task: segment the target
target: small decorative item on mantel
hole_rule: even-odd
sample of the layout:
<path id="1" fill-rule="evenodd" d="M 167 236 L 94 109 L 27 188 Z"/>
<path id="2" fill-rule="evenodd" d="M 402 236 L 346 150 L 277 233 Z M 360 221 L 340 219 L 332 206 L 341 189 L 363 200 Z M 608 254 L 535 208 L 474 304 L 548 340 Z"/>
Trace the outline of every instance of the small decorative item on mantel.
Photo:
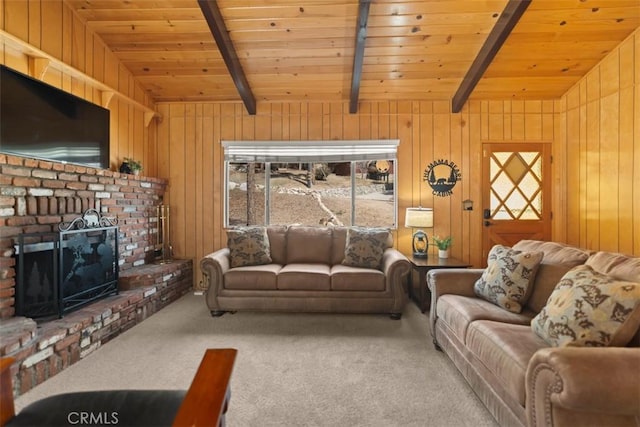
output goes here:
<path id="1" fill-rule="evenodd" d="M 123 173 L 138 175 L 142 170 L 142 166 L 141 162 L 130 158 L 125 157 L 124 160 L 119 169 L 120 172 Z"/>
<path id="2" fill-rule="evenodd" d="M 437 236 L 433 236 L 432 239 L 433 243 L 432 244 L 438 248 L 439 252 L 439 258 L 445 259 L 449 257 L 449 249 L 451 245 L 452 241 L 452 237 L 448 236 L 443 238 Z"/>

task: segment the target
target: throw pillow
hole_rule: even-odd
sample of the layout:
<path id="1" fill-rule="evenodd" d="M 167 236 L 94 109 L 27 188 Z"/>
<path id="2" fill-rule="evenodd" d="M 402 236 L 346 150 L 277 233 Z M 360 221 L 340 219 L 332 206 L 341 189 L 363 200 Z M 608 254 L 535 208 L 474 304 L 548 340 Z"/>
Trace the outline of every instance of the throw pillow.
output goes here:
<path id="1" fill-rule="evenodd" d="M 551 294 L 545 307 L 530 323 L 533 331 L 552 346 L 626 346 L 640 326 L 640 283 L 621 281 L 595 271 L 588 264 L 572 268 L 559 282 Z"/>
<path id="2" fill-rule="evenodd" d="M 270 253 L 270 246 L 267 232 L 265 227 L 255 226 L 242 227 L 226 230 L 227 234 L 227 246 L 230 251 L 230 267 L 236 267 L 269 264 L 272 260 Z"/>
<path id="3" fill-rule="evenodd" d="M 500 245 L 496 245 L 491 250 L 488 256 L 488 265 L 481 277 L 474 285 L 474 291 L 477 296 L 495 304 L 511 312 L 520 313 L 527 297 L 531 294 L 528 290 L 534 281 L 537 270 L 544 255 L 542 252 L 524 252 Z"/>
<path id="4" fill-rule="evenodd" d="M 384 229 L 364 228 L 353 227 L 348 229 L 347 234 L 345 250 L 345 255 L 342 265 L 365 268 L 372 268 L 379 269 L 381 264 L 384 251 L 387 247 L 387 243 L 389 236 L 389 231 Z"/>

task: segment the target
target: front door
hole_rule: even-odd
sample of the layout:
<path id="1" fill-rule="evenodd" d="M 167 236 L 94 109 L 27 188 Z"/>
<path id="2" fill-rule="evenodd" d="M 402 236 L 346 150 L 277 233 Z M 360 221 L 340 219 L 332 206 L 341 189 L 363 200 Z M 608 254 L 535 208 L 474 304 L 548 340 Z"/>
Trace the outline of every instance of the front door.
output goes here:
<path id="1" fill-rule="evenodd" d="M 512 246 L 522 239 L 549 240 L 551 236 L 551 213 L 550 144 L 540 143 L 485 143 L 483 147 L 483 223 L 483 257 L 485 261 L 491 247 L 497 244 Z"/>

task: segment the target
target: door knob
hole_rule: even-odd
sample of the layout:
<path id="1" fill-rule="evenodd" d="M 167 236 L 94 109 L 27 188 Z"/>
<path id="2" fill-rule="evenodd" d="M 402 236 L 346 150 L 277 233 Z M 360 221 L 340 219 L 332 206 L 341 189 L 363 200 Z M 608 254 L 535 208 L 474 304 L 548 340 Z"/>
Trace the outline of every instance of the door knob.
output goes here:
<path id="1" fill-rule="evenodd" d="M 492 225 L 492 224 L 491 222 L 486 220 L 485 222 L 484 220 L 484 225 L 487 227 Z"/>

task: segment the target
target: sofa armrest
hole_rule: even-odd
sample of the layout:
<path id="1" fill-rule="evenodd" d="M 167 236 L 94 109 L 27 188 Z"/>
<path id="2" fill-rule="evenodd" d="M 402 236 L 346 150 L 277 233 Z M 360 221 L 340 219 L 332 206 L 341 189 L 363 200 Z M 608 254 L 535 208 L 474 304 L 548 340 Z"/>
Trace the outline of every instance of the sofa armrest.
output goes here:
<path id="1" fill-rule="evenodd" d="M 526 375 L 526 409 L 529 426 L 610 425 L 635 425 L 640 418 L 640 348 L 622 347 L 597 348 L 587 347 L 566 347 L 564 348 L 547 348 L 537 351 L 529 363 Z"/>
<path id="2" fill-rule="evenodd" d="M 219 293 L 223 288 L 224 282 L 224 273 L 230 269 L 230 261 L 229 256 L 230 252 L 228 248 L 223 248 L 205 256 L 200 262 L 200 267 L 203 274 L 204 283 L 206 291 L 206 298 L 208 307 L 212 310 L 218 310 L 220 309 L 218 304 L 217 297 Z"/>
<path id="3" fill-rule="evenodd" d="M 429 271 L 427 278 L 427 283 L 432 295 L 432 301 L 438 297 L 445 294 L 453 294 L 472 297 L 476 295 L 473 288 L 475 283 L 481 276 L 484 271 L 483 269 L 452 268 L 450 269 L 434 269 Z"/>
<path id="4" fill-rule="evenodd" d="M 411 265 L 407 257 L 395 248 L 387 248 L 383 254 L 381 269 L 385 276 L 389 288 L 393 294 L 394 298 L 392 313 L 402 313 L 407 300 L 407 291 L 405 288 L 405 282 L 404 277 L 411 271 Z"/>
<path id="5" fill-rule="evenodd" d="M 482 269 L 455 268 L 449 269 L 434 269 L 429 271 L 427 275 L 427 285 L 431 293 L 431 302 L 429 315 L 430 329 L 434 343 L 437 346 L 435 335 L 435 329 L 437 318 L 437 301 L 440 296 L 446 294 L 453 294 L 471 297 L 475 297 L 474 288 L 474 284 L 481 276 L 484 270 Z"/>

